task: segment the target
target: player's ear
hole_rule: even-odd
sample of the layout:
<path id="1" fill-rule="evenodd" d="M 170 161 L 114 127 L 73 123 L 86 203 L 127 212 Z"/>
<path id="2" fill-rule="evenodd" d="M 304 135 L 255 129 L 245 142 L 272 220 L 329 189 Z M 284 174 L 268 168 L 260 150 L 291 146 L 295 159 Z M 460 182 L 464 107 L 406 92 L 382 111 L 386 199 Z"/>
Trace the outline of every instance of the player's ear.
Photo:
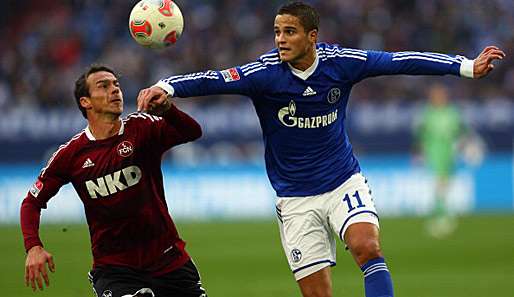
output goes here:
<path id="1" fill-rule="evenodd" d="M 87 109 L 91 108 L 91 101 L 90 97 L 83 96 L 82 98 L 81 96 L 79 101 L 82 108 L 83 106 L 83 108 Z"/>
<path id="2" fill-rule="evenodd" d="M 318 30 L 316 29 L 312 29 L 314 30 L 311 30 L 308 34 L 309 39 L 312 43 L 316 43 L 318 39 Z"/>

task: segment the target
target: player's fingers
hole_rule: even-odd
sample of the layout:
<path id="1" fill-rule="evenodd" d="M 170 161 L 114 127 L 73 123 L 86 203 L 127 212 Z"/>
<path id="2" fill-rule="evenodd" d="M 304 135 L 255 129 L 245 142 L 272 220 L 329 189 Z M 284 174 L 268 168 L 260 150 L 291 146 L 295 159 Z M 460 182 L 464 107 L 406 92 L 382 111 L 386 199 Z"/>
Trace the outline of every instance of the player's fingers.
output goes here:
<path id="1" fill-rule="evenodd" d="M 140 111 L 142 110 L 143 102 L 146 94 L 148 90 L 149 89 L 144 89 L 140 91 L 138 96 L 137 99 L 137 110 Z"/>
<path id="2" fill-rule="evenodd" d="M 40 290 L 43 290 L 43 284 L 42 275 L 44 267 L 42 263 L 40 267 L 39 268 L 39 269 L 35 275 L 35 280 L 36 278 L 37 285 Z"/>
<path id="3" fill-rule="evenodd" d="M 29 268 L 29 281 L 31 286 L 34 292 L 35 290 L 36 292 L 36 288 L 35 277 L 34 278 L 35 273 L 33 268 Z"/>
<path id="4" fill-rule="evenodd" d="M 47 287 L 48 285 L 49 287 L 49 279 L 47 270 L 44 264 L 43 263 L 41 270 L 41 274 L 44 281 Z"/>
<path id="5" fill-rule="evenodd" d="M 53 256 L 51 255 L 49 255 L 48 260 L 48 265 L 49 269 L 51 272 L 55 272 L 55 264 L 53 258 Z"/>
<path id="6" fill-rule="evenodd" d="M 149 106 L 149 103 L 155 99 L 158 98 L 159 94 L 155 89 L 150 89 L 149 92 L 146 97 L 143 103 L 143 109 L 144 111 L 148 110 Z"/>
<path id="7" fill-rule="evenodd" d="M 25 285 L 28 286 L 29 286 L 29 270 L 27 265 L 25 268 Z"/>

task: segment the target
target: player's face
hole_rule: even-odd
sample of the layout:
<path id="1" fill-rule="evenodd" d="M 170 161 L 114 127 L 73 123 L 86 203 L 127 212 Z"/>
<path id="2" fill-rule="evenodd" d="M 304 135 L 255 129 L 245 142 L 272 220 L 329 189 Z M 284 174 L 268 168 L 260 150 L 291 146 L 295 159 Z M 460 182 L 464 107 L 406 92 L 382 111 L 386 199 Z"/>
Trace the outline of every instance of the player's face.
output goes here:
<path id="1" fill-rule="evenodd" d="M 306 60 L 313 59 L 314 55 L 314 46 L 317 39 L 317 29 L 306 33 L 304 27 L 302 26 L 298 17 L 287 14 L 279 15 L 276 16 L 274 24 L 275 40 L 276 47 L 279 51 L 280 58 L 284 62 L 288 62 L 295 66 L 295 64 L 300 64 Z"/>
<path id="2" fill-rule="evenodd" d="M 112 73 L 104 71 L 99 71 L 88 76 L 87 83 L 90 95 L 89 98 L 90 107 L 93 112 L 100 114 L 108 114 L 118 116 L 123 112 L 123 95 L 118 80 Z"/>

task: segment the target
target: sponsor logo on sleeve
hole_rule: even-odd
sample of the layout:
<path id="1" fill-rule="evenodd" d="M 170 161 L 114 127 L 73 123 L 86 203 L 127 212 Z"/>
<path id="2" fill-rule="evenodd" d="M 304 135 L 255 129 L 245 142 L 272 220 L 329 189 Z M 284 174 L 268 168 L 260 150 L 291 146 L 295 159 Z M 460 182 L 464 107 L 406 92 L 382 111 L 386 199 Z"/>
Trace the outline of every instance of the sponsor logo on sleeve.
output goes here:
<path id="1" fill-rule="evenodd" d="M 221 71 L 221 73 L 223 77 L 225 82 L 231 82 L 240 80 L 240 76 L 236 68 L 232 68 L 225 70 Z"/>
<path id="2" fill-rule="evenodd" d="M 37 198 L 40 192 L 43 188 L 43 183 L 38 179 L 32 186 L 30 189 L 30 193 L 36 198 Z"/>

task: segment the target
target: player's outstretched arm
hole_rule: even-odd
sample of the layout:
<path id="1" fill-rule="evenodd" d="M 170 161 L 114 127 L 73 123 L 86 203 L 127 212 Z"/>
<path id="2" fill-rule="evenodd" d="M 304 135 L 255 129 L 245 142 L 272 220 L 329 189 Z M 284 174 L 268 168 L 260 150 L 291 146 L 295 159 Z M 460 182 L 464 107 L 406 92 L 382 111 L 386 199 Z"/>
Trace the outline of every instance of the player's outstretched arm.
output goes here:
<path id="1" fill-rule="evenodd" d="M 473 78 L 481 78 L 485 76 L 494 69 L 494 65 L 492 62 L 495 60 L 501 60 L 505 57 L 505 53 L 496 46 L 487 46 L 474 61 L 473 70 Z"/>
<path id="2" fill-rule="evenodd" d="M 26 286 L 31 286 L 34 292 L 36 289 L 36 284 L 39 289 L 43 291 L 43 284 L 43 279 L 47 287 L 50 285 L 48 274 L 46 266 L 47 264 L 50 271 L 53 272 L 55 271 L 55 266 L 52 255 L 45 250 L 42 246 L 34 246 L 28 251 L 26 259 L 25 268 L 25 282 Z"/>

